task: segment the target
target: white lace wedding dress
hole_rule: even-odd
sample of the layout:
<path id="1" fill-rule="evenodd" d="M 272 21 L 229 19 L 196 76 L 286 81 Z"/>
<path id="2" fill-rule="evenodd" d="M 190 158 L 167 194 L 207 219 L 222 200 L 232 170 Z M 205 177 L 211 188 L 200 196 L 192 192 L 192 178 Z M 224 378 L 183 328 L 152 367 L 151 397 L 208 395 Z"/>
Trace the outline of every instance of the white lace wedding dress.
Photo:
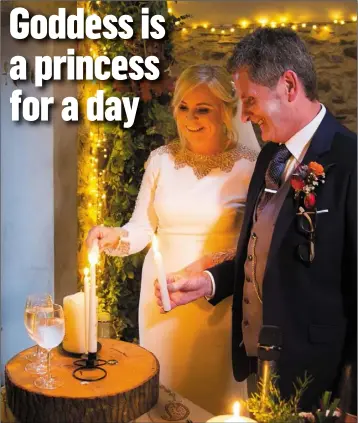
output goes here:
<path id="1" fill-rule="evenodd" d="M 201 156 L 181 148 L 178 143 L 173 143 L 153 151 L 149 158 L 133 215 L 130 221 L 123 227 L 121 245 L 111 254 L 122 255 L 132 254 L 142 250 L 156 232 L 167 273 L 177 271 L 208 254 L 220 252 L 223 259 L 236 249 L 248 187 L 255 166 L 256 153 L 245 147 L 240 146 L 216 156 Z M 213 308 L 204 298 L 163 315 L 159 313 L 153 285 L 157 275 L 151 248 L 145 259 L 142 274 L 139 315 L 140 345 L 154 353 L 160 364 L 160 382 L 213 414 L 224 414 L 231 411 L 232 403 L 239 398 L 246 398 L 246 383 L 237 383 L 232 376 L 231 351 L 231 297 Z"/>

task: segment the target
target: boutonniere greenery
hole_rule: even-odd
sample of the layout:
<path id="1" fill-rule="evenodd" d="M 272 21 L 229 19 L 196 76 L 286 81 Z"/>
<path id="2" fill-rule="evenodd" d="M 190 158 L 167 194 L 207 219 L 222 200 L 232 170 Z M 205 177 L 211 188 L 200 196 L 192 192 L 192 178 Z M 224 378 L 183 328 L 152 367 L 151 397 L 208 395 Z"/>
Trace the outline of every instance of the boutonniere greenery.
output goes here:
<path id="1" fill-rule="evenodd" d="M 326 172 L 331 165 L 325 168 L 320 164 L 316 162 L 311 162 L 307 165 L 299 165 L 296 169 L 291 178 L 291 185 L 295 192 L 294 197 L 297 200 L 302 200 L 304 205 L 306 209 L 313 209 L 316 204 L 316 191 L 319 185 L 321 185 L 325 183 Z"/>

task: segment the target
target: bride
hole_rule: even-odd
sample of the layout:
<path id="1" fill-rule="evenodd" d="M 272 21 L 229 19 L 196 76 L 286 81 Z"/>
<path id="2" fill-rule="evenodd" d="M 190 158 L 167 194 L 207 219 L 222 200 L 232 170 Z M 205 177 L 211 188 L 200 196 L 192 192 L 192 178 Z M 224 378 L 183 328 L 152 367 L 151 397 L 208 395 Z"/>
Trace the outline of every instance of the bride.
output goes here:
<path id="1" fill-rule="evenodd" d="M 173 101 L 174 112 L 180 140 L 158 148 L 150 154 L 133 214 L 129 222 L 121 228 L 93 227 L 87 238 L 87 246 L 91 247 L 93 240 L 98 238 L 100 249 L 111 255 L 125 256 L 139 252 L 149 244 L 154 233 L 157 237 L 167 273 L 174 272 L 188 266 L 194 270 L 199 271 L 234 256 L 240 230 L 248 187 L 254 168 L 259 146 L 250 123 L 242 124 L 235 120 L 238 102 L 230 75 L 222 67 L 207 65 L 195 65 L 186 69 L 180 76 L 176 84 Z M 157 277 L 151 248 L 145 259 L 143 267 L 139 309 L 139 325 L 140 345 L 154 353 L 160 364 L 160 382 L 213 414 L 224 414 L 231 411 L 233 401 L 246 396 L 246 384 L 236 382 L 233 378 L 231 364 L 231 297 L 214 308 L 204 298 L 165 314 L 161 314 L 154 295 L 154 282 Z M 237 141 L 235 126 L 239 126 L 239 141 Z"/>

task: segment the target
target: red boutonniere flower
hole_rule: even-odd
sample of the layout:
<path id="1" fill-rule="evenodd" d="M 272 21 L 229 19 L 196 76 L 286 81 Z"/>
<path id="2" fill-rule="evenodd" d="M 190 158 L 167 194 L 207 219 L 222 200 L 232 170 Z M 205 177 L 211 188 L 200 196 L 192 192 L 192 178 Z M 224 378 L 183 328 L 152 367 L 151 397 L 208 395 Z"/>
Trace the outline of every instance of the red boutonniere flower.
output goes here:
<path id="1" fill-rule="evenodd" d="M 318 186 L 325 183 L 325 170 L 322 165 L 316 162 L 311 162 L 307 165 L 299 165 L 291 178 L 291 185 L 295 192 L 295 199 L 303 198 L 304 205 L 306 209 L 311 209 L 315 207 L 316 203 L 316 195 L 315 191 Z"/>

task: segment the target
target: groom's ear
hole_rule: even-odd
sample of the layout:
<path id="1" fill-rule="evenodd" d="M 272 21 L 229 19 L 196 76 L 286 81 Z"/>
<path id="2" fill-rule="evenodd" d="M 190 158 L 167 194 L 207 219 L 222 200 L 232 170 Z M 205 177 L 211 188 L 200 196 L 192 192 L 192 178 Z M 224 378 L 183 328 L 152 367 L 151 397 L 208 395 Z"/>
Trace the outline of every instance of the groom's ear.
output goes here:
<path id="1" fill-rule="evenodd" d="M 298 78 L 296 73 L 290 70 L 288 70 L 284 72 L 283 76 L 283 80 L 285 85 L 285 89 L 288 101 L 291 102 L 295 100 L 298 94 L 300 85 L 299 82 Z"/>

